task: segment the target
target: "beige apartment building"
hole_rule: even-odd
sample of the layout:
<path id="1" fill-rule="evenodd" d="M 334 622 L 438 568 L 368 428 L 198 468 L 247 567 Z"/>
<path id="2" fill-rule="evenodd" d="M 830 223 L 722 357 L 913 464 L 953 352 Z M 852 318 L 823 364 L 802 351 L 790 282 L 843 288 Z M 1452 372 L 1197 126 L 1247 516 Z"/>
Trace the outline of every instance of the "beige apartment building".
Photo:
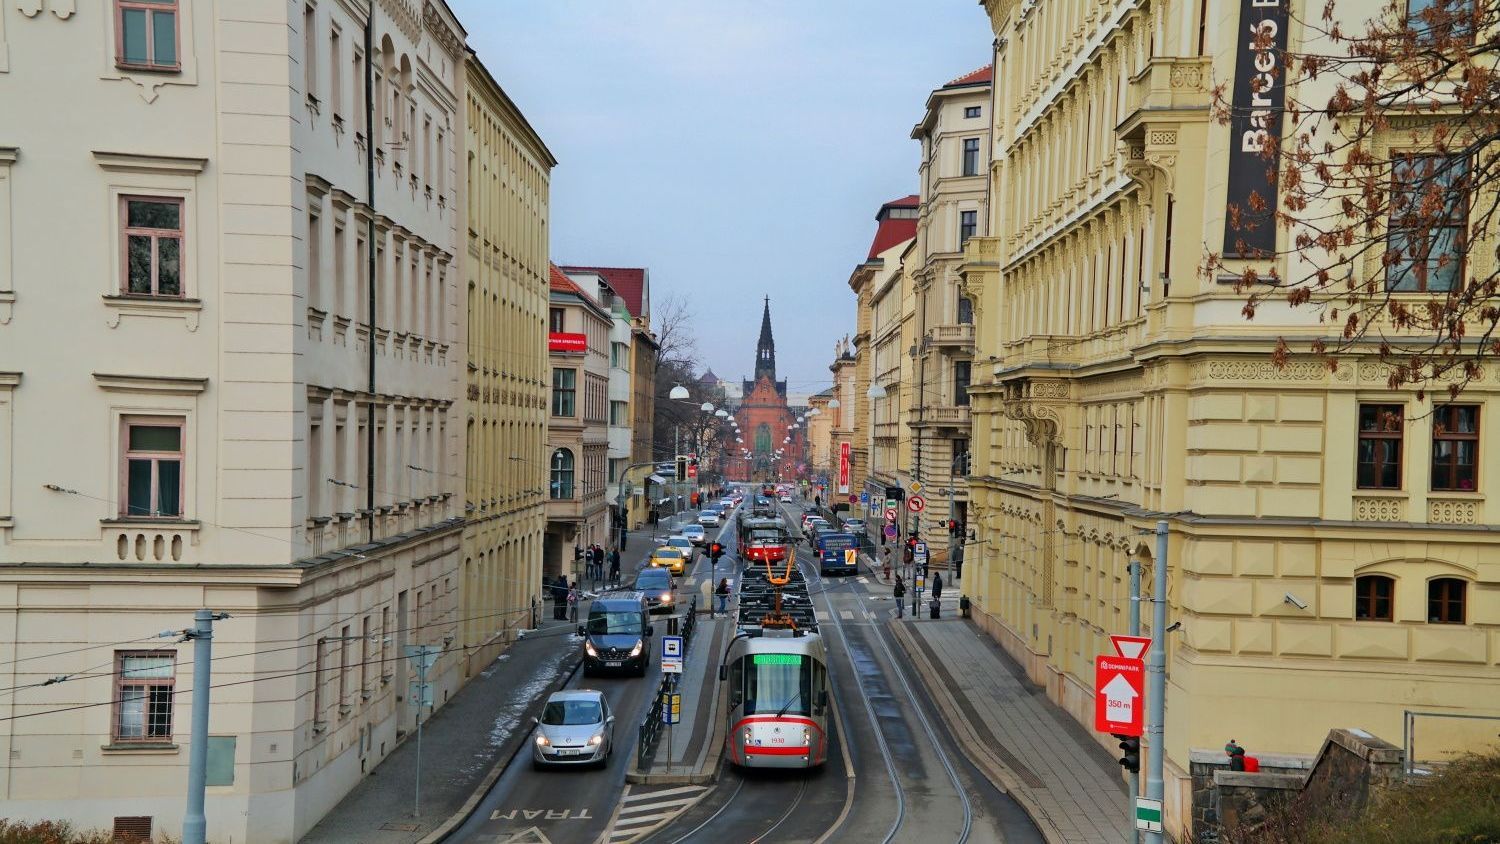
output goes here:
<path id="1" fill-rule="evenodd" d="M 175 834 L 181 829 L 187 757 L 192 646 L 156 632 L 188 627 L 201 606 L 230 614 L 216 625 L 207 803 L 211 841 L 293 842 L 461 683 L 462 384 L 456 147 L 460 137 L 465 32 L 442 3 L 205 3 L 10 3 L 0 14 L 0 396 L 0 664 L 9 693 L 0 700 L 0 798 L 7 816 Z M 405 646 L 422 644 L 445 649 L 429 675 L 431 707 L 414 706 Z"/>
<path id="2" fill-rule="evenodd" d="M 833 417 L 828 406 L 833 397 L 833 390 L 830 388 L 808 397 L 809 410 L 806 417 L 807 459 L 811 475 L 815 478 L 828 477 L 831 485 L 830 495 L 837 495 L 837 451 L 831 440 Z"/>
<path id="3" fill-rule="evenodd" d="M 548 494 L 543 555 L 543 574 L 553 577 L 565 574 L 572 583 L 582 576 L 583 563 L 576 559 L 578 550 L 594 544 L 609 545 L 610 533 L 606 475 L 607 471 L 611 314 L 558 267 L 552 266 L 549 291 L 549 354 L 551 369 L 550 411 L 547 433 Z"/>
<path id="4" fill-rule="evenodd" d="M 911 413 L 902 430 L 912 438 L 911 474 L 925 485 L 928 504 L 921 519 L 923 531 L 933 537 L 948 535 L 944 527 L 949 520 L 966 522 L 967 486 L 962 477 L 962 461 L 969 449 L 970 415 L 968 388 L 973 364 L 974 336 L 972 304 L 960 286 L 959 266 L 965 241 L 986 231 L 990 148 L 991 66 L 985 66 L 949 82 L 929 95 L 922 120 L 912 130 L 911 137 L 921 143 L 920 210 L 914 249 L 908 259 L 914 303 L 912 318 L 916 340 L 913 379 L 916 388 Z"/>
<path id="5" fill-rule="evenodd" d="M 463 537 L 460 601 L 466 677 L 488 665 L 519 630 L 534 626 L 530 600 L 541 593 L 541 559 L 546 520 L 545 473 L 550 369 L 546 349 L 550 285 L 549 240 L 549 173 L 557 161 L 511 99 L 471 51 L 465 66 L 463 95 L 466 174 L 460 184 L 467 248 L 459 257 L 468 284 L 464 338 L 467 373 L 465 436 L 466 520 Z"/>
<path id="6" fill-rule="evenodd" d="M 858 365 L 854 341 L 846 336 L 836 345 L 834 362 L 829 367 L 833 380 L 828 407 L 830 416 L 829 445 L 831 469 L 830 492 L 834 495 L 860 494 L 865 489 L 868 461 L 868 449 L 861 445 L 863 429 L 859 424 L 856 396 L 862 396 L 869 385 L 858 386 L 856 380 Z M 847 489 L 841 485 L 838 473 L 844 443 L 848 443 L 850 451 L 848 485 Z"/>
<path id="7" fill-rule="evenodd" d="M 1093 660 L 1128 623 L 1128 560 L 1143 562 L 1148 595 L 1155 566 L 1168 567 L 1168 617 L 1177 631 L 1147 630 L 1167 652 L 1167 829 L 1180 841 L 1190 835 L 1188 754 L 1236 739 L 1253 753 L 1314 754 L 1329 728 L 1353 726 L 1400 744 L 1407 711 L 1415 712 L 1418 759 L 1494 742 L 1494 721 L 1442 720 L 1441 715 L 1500 716 L 1500 574 L 1487 492 L 1500 481 L 1500 462 L 1476 458 L 1500 429 L 1496 381 L 1489 369 L 1452 405 L 1435 409 L 1409 389 L 1390 389 L 1384 365 L 1353 353 L 1333 372 L 1316 359 L 1296 357 L 1280 368 L 1270 358 L 1278 335 L 1300 344 L 1321 332 L 1314 315 L 1268 300 L 1252 323 L 1240 317 L 1243 299 L 1225 279 L 1201 275 L 1205 251 L 1224 251 L 1230 170 L 1245 152 L 1210 115 L 1211 88 L 1261 59 L 1244 53 L 1243 31 L 1270 12 L 1249 2 L 1222 7 L 985 1 L 996 39 L 990 232 L 966 243 L 964 276 L 975 307 L 974 451 L 970 524 L 979 534 L 963 583 L 979 621 L 1056 701 L 1086 725 L 1092 722 Z M 1156 559 L 1149 531 L 1160 518 L 1171 528 L 1166 560 Z M 1293 14 L 1309 20 L 1322 9 L 1294 3 Z M 1279 258 L 1273 262 L 1283 278 L 1298 274 Z M 1327 92 L 1304 90 L 1303 101 L 1320 101 Z M 1294 235 L 1276 227 L 1277 249 Z"/>
<path id="8" fill-rule="evenodd" d="M 908 484 L 912 442 L 903 425 L 915 394 L 912 373 L 913 358 L 907 353 L 914 339 L 914 326 L 910 317 L 914 305 L 909 278 L 902 263 L 914 244 L 919 212 L 919 196 L 911 195 L 884 204 L 876 215 L 877 231 L 866 260 L 852 271 L 848 284 L 856 296 L 855 375 L 855 430 L 863 487 L 856 492 L 867 492 L 872 501 L 883 500 L 887 486 Z"/>

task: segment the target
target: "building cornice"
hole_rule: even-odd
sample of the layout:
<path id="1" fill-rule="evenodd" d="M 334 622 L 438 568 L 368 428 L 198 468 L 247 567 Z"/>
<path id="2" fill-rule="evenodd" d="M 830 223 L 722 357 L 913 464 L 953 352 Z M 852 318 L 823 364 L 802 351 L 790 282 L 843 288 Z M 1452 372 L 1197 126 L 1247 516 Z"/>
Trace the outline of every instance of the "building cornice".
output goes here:
<path id="1" fill-rule="evenodd" d="M 92 154 L 96 162 L 102 169 L 112 172 L 147 173 L 175 175 L 195 175 L 200 173 L 206 168 L 207 158 L 153 155 L 135 153 L 113 152 L 94 150 Z"/>
<path id="2" fill-rule="evenodd" d="M 93 376 L 97 384 L 106 391 L 117 392 L 187 395 L 199 394 L 206 390 L 208 378 L 107 374 L 95 372 Z"/>

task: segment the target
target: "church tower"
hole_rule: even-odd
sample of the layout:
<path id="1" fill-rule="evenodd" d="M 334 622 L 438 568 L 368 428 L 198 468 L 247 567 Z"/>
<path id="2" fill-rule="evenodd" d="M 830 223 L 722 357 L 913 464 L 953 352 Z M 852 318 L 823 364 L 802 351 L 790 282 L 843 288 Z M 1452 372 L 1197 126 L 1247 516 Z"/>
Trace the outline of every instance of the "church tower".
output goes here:
<path id="1" fill-rule="evenodd" d="M 769 309 L 769 296 L 765 300 L 762 323 L 757 348 L 753 380 L 758 382 L 762 378 L 767 378 L 774 383 L 776 379 L 775 353 L 771 325 Z"/>

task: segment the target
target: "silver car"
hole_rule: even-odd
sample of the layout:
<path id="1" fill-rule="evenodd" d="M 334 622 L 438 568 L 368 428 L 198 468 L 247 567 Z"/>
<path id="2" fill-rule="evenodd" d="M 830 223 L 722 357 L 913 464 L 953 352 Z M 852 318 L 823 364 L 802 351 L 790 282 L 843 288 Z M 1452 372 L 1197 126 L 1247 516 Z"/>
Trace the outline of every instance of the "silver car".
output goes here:
<path id="1" fill-rule="evenodd" d="M 533 767 L 593 765 L 604 767 L 612 753 L 615 718 L 603 693 L 597 690 L 580 689 L 555 692 L 547 700 L 540 718 L 533 719 L 536 725 L 533 747 Z"/>

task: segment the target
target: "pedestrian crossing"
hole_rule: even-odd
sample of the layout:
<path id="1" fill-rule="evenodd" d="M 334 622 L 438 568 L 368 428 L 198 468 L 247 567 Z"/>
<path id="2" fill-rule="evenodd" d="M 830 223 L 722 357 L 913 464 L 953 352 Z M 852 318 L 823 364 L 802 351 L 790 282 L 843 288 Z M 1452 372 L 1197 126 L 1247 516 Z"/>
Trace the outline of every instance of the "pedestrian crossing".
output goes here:
<path id="1" fill-rule="evenodd" d="M 672 819 L 698 801 L 708 787 L 700 785 L 668 786 L 657 788 L 629 785 L 621 798 L 621 805 L 608 833 L 607 844 L 628 844 L 641 838 Z"/>

